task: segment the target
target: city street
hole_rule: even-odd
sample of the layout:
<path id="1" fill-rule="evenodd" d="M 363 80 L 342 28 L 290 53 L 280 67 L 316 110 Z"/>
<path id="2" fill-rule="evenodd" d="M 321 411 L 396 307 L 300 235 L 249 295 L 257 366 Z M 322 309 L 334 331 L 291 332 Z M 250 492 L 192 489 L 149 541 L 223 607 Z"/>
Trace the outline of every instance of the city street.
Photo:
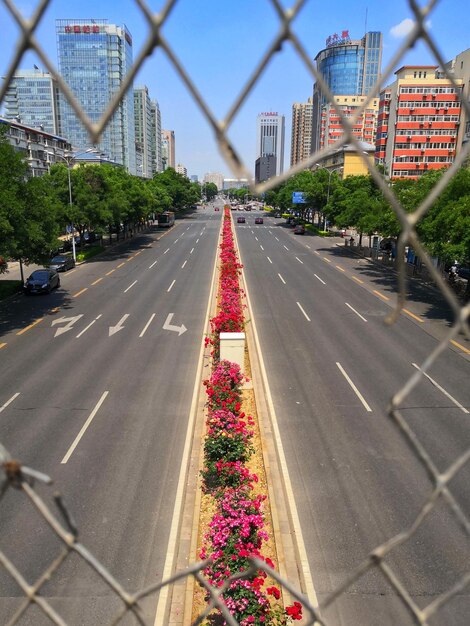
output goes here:
<path id="1" fill-rule="evenodd" d="M 180 220 L 170 231 L 135 236 L 127 245 L 61 275 L 61 288 L 49 296 L 19 297 L 1 304 L 1 341 L 7 344 L 0 352 L 0 441 L 21 462 L 53 477 L 55 489 L 61 491 L 79 529 L 80 539 L 130 592 L 161 580 L 200 349 L 219 232 L 221 214 L 210 209 Z M 18 493 L 10 491 L 0 507 L 2 548 L 32 584 L 59 551 L 59 543 Z M 76 557 L 71 557 L 42 592 L 71 624 L 102 624 L 111 615 L 110 610 L 121 606 L 104 582 Z M 1 573 L 0 620 L 13 613 L 23 595 L 4 569 Z M 37 626 L 50 621 L 32 607 L 20 623 Z M 154 623 L 156 599 L 148 600 L 146 618 Z"/>

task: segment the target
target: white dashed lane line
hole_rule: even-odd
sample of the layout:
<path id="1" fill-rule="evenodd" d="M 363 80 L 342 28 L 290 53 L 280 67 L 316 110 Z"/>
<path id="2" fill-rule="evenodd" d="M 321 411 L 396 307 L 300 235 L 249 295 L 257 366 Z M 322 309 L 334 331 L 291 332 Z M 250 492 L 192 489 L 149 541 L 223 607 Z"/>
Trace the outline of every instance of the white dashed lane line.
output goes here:
<path id="1" fill-rule="evenodd" d="M 171 284 L 167 290 L 167 292 L 171 292 L 170 291 L 174 285 L 176 281 L 177 280 L 173 280 Z"/>
<path id="2" fill-rule="evenodd" d="M 187 263 L 187 261 L 186 259 L 181 267 L 181 269 L 183 269 Z"/>
<path id="3" fill-rule="evenodd" d="M 266 257 L 268 260 L 272 265 L 272 261 L 269 256 Z"/>
<path id="4" fill-rule="evenodd" d="M 296 303 L 307 320 L 308 321 L 310 322 L 311 320 L 299 302 Z"/>
<path id="5" fill-rule="evenodd" d="M 126 293 L 139 281 L 135 280 L 130 286 L 129 284 L 129 287 L 124 290 L 124 293 Z"/>
<path id="6" fill-rule="evenodd" d="M 157 260 L 155 260 L 149 267 L 148 269 L 150 269 L 154 267 L 157 263 Z"/>
<path id="7" fill-rule="evenodd" d="M 346 306 L 350 308 L 355 314 L 365 322 L 367 322 L 367 319 L 362 316 L 357 310 L 352 307 L 349 303 L 345 302 Z"/>
<path id="8" fill-rule="evenodd" d="M 296 259 L 299 263 L 303 264 L 303 260 L 302 262 L 298 257 L 295 257 Z"/>
<path id="9" fill-rule="evenodd" d="M 283 284 L 286 284 L 286 282 L 280 273 L 278 273 L 278 275 Z"/>
<path id="10" fill-rule="evenodd" d="M 324 285 L 326 285 L 326 282 L 321 279 L 317 274 L 314 274 L 315 277 Z"/>

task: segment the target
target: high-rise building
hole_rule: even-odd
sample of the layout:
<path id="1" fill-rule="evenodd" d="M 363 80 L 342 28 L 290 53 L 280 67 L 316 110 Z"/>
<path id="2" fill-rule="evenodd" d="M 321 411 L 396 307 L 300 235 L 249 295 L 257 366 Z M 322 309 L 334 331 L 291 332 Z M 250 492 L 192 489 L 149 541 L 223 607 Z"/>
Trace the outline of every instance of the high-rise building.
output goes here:
<path id="1" fill-rule="evenodd" d="M 102 116 L 114 94 L 119 90 L 132 65 L 132 38 L 126 27 L 109 24 L 107 19 L 58 19 L 56 23 L 56 30 L 59 70 L 86 114 L 92 122 L 97 122 Z M 102 135 L 98 148 L 118 163 L 124 165 L 130 173 L 136 174 L 136 161 L 134 119 L 134 92 L 130 88 L 121 100 Z M 59 127 L 61 134 L 69 139 L 74 146 L 83 150 L 90 146 L 90 141 L 86 130 L 65 98 L 61 93 L 59 99 L 60 122 Z"/>
<path id="2" fill-rule="evenodd" d="M 152 166 L 154 146 L 154 140 L 152 120 L 152 106 L 147 86 L 141 86 L 134 89 L 134 108 L 135 130 L 136 154 L 136 167 L 137 175 L 146 178 L 151 178 L 156 171 Z"/>
<path id="3" fill-rule="evenodd" d="M 280 115 L 276 112 L 267 112 L 258 114 L 257 120 L 256 158 L 274 156 L 276 160 L 275 171 L 274 175 L 278 175 L 282 173 L 284 168 L 284 151 L 285 129 L 285 115 Z"/>
<path id="4" fill-rule="evenodd" d="M 60 134 L 58 126 L 58 91 L 56 82 L 50 74 L 35 67 L 31 70 L 17 70 L 8 87 L 5 97 L 5 111 L 4 118 L 13 119 L 29 127 L 36 127 L 53 134 Z"/>
<path id="5" fill-rule="evenodd" d="M 224 187 L 224 177 L 222 173 L 214 172 L 209 172 L 204 175 L 203 179 L 203 183 L 212 183 L 216 185 L 219 191 L 223 189 Z"/>
<path id="6" fill-rule="evenodd" d="M 321 106 L 320 127 L 319 125 L 320 136 L 319 147 L 321 148 L 333 144 L 344 133 L 339 112 L 346 118 L 351 118 L 357 114 L 357 110 L 361 107 L 367 98 L 367 96 L 356 96 L 334 96 L 334 104 L 326 102 Z M 353 135 L 360 141 L 370 144 L 375 142 L 377 130 L 377 125 L 379 102 L 379 98 L 374 98 L 356 120 L 352 130 Z"/>
<path id="7" fill-rule="evenodd" d="M 268 180 L 276 175 L 277 159 L 275 155 L 272 154 L 260 157 L 255 161 L 255 183 L 258 184 L 267 180 Z"/>
<path id="8" fill-rule="evenodd" d="M 176 172 L 184 176 L 185 177 L 187 177 L 187 168 L 183 165 L 179 163 L 178 163 L 175 168 Z"/>
<path id="9" fill-rule="evenodd" d="M 163 169 L 170 167 L 175 168 L 176 165 L 175 160 L 175 134 L 173 130 L 162 130 L 162 155 Z"/>
<path id="10" fill-rule="evenodd" d="M 377 31 L 367 32 L 361 40 L 350 40 L 349 31 L 343 31 L 341 36 L 335 35 L 327 38 L 325 48 L 319 52 L 315 58 L 317 69 L 333 95 L 340 96 L 365 96 L 369 94 L 372 88 L 380 76 L 382 53 L 382 33 Z M 327 100 L 321 89 L 320 85 L 316 82 L 313 89 L 312 120 L 312 136 L 311 151 L 315 152 L 321 148 L 321 129 L 323 108 Z"/>
<path id="11" fill-rule="evenodd" d="M 379 123 L 376 144 L 376 161 L 384 165 L 386 174 L 391 178 L 416 178 L 429 171 L 449 167 L 455 159 L 462 108 L 461 102 L 463 83 L 461 78 L 453 78 L 457 85 L 453 85 L 449 78 L 436 66 L 404 66 L 395 72 L 396 80 L 382 91 L 380 96 Z"/>
<path id="12" fill-rule="evenodd" d="M 291 147 L 291 152 L 290 165 L 292 166 L 305 159 L 310 155 L 311 151 L 312 119 L 312 97 L 309 97 L 307 103 L 294 103 L 292 106 L 292 124 Z"/>
<path id="13" fill-rule="evenodd" d="M 161 119 L 161 115 L 159 105 L 156 100 L 151 100 L 151 115 L 152 137 L 152 174 L 163 171 L 162 158 L 162 140 Z"/>
<path id="14" fill-rule="evenodd" d="M 470 101 L 470 48 L 457 54 L 455 58 L 446 64 L 445 68 L 449 74 L 452 74 L 456 79 L 460 79 L 462 84 L 462 101 Z M 457 141 L 457 153 L 463 145 L 470 140 L 470 120 L 467 116 L 466 110 L 462 106 L 461 113 L 461 121 Z M 444 72 L 440 76 L 445 77 Z"/>

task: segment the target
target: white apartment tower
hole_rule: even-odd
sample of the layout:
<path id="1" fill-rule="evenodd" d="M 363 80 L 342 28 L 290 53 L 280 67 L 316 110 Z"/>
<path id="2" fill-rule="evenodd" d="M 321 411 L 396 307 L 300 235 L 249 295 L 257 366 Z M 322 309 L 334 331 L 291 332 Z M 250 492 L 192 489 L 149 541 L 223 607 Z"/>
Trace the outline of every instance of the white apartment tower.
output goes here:
<path id="1" fill-rule="evenodd" d="M 266 112 L 258 114 L 257 120 L 257 141 L 256 145 L 257 159 L 264 157 L 270 157 L 274 156 L 276 160 L 275 171 L 275 175 L 282 174 L 284 167 L 284 150 L 285 128 L 285 115 L 280 115 L 276 112 Z"/>

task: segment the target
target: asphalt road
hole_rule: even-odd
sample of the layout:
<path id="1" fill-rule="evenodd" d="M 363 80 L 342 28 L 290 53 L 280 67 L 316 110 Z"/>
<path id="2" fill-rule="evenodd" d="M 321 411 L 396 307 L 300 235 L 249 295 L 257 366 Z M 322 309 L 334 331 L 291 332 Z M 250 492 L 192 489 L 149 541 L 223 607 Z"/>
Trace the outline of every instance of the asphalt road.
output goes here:
<path id="1" fill-rule="evenodd" d="M 256 213 L 245 214 L 246 224 L 236 224 L 236 233 L 299 514 L 315 588 L 320 602 L 343 582 L 374 548 L 411 525 L 432 487 L 422 466 L 384 412 L 389 401 L 436 345 L 446 326 L 446 308 L 434 293 L 426 303 L 416 294 L 394 326 L 386 326 L 383 321 L 393 302 L 393 285 L 386 274 L 347 255 L 332 243 L 313 236 L 296 236 L 282 221 L 265 216 L 263 225 L 254 224 Z M 470 395 L 468 354 L 451 345 L 432 367 L 429 376 L 405 400 L 402 413 L 441 472 L 469 446 Z M 419 607 L 424 607 L 453 584 L 469 568 L 469 539 L 443 504 L 439 503 L 419 530 L 408 542 L 393 551 L 387 561 Z M 394 626 L 413 623 L 396 594 L 377 569 L 360 577 L 324 615 L 330 625 Z M 466 626 L 470 609 L 468 588 L 428 623 Z M 469 466 L 452 481 L 452 491 L 466 514 L 470 514 Z"/>
<path id="2" fill-rule="evenodd" d="M 197 366 L 222 213 L 215 213 L 211 207 L 179 221 L 167 232 L 142 234 L 100 257 L 61 275 L 61 288 L 49 296 L 18 297 L 0 305 L 0 343 L 6 344 L 0 351 L 0 440 L 13 455 L 29 466 L 52 476 L 80 531 L 80 539 L 130 592 L 161 579 Z M 34 582 L 59 551 L 59 544 L 28 502 L 10 490 L 0 506 L 1 546 L 30 583 Z M 111 610 L 121 607 L 103 581 L 76 557 L 72 555 L 41 591 L 68 622 L 75 624 L 100 625 L 109 620 Z M 18 607 L 22 594 L 3 569 L 0 573 L 0 624 Z M 19 623 L 36 626 L 51 623 L 33 606 Z M 155 614 L 156 596 L 145 604 L 149 622 Z M 38 488 L 50 502 L 50 490 Z"/>

